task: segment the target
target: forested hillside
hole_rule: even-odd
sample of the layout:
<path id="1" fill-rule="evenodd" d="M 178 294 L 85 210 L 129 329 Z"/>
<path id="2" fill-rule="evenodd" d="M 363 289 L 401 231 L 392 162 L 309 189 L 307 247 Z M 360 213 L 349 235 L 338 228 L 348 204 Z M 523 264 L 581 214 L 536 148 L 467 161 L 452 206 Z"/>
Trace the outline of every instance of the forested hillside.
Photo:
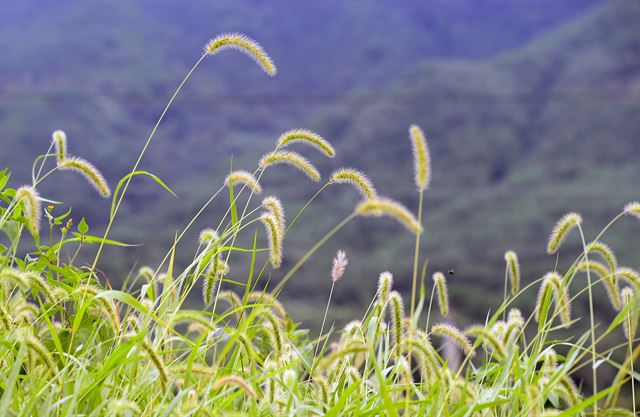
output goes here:
<path id="1" fill-rule="evenodd" d="M 100 10 L 89 3 L 68 3 L 64 8 L 23 4 L 3 6 L 0 70 L 0 165 L 8 165 L 26 183 L 33 158 L 46 150 L 52 130 L 67 130 L 71 151 L 94 160 L 113 184 L 129 169 L 164 104 L 211 34 L 231 30 L 245 31 L 259 40 L 273 57 L 281 70 L 275 80 L 264 76 L 241 56 L 210 56 L 178 98 L 142 166 L 162 177 L 181 197 L 177 201 L 149 181 L 136 180 L 112 237 L 143 245 L 125 256 L 159 262 L 175 233 L 219 185 L 230 166 L 252 170 L 261 154 L 272 147 L 280 131 L 301 126 L 316 130 L 336 145 L 338 157 L 328 162 L 310 155 L 327 177 L 334 168 L 349 165 L 367 171 L 381 192 L 416 207 L 407 126 L 417 122 L 427 133 L 433 159 L 434 181 L 426 196 L 426 228 L 424 248 L 431 269 L 455 269 L 451 282 L 453 298 L 465 295 L 463 314 L 502 296 L 503 252 L 511 247 L 520 254 L 525 279 L 533 280 L 556 261 L 544 254 L 546 237 L 558 215 L 572 209 L 583 209 L 587 232 L 594 233 L 629 200 L 640 198 L 640 4 L 633 0 L 608 1 L 474 2 L 404 2 L 400 5 L 382 2 L 319 2 L 315 3 L 279 2 L 272 8 L 263 3 L 204 2 L 185 10 L 179 2 L 121 3 Z M 317 273 L 328 269 L 335 250 L 343 247 L 351 257 L 350 271 L 337 288 L 337 299 L 351 307 L 370 301 L 372 294 L 360 292 L 362 280 L 373 281 L 382 268 L 393 268 L 400 290 L 410 286 L 410 264 L 398 255 L 413 251 L 413 239 L 391 222 L 357 220 L 336 236 L 284 290 L 295 308 L 324 302 L 330 279 Z M 351 210 L 358 198 L 348 189 L 329 187 L 301 218 L 286 244 L 284 271 L 314 242 Z M 69 173 L 50 178 L 42 190 L 53 199 L 66 199 L 78 219 L 86 215 L 94 231 L 106 220 L 109 203 L 89 198 L 91 190 Z M 268 173 L 262 185 L 282 195 L 290 219 L 312 194 L 304 177 Z M 638 236 L 638 230 L 622 228 L 612 243 L 623 263 L 638 267 L 640 257 L 615 245 Z M 225 207 L 223 200 L 206 212 L 194 234 Z M 128 272 L 103 267 L 115 283 Z M 16 40 L 32 48 L 8 48 Z M 117 249 L 109 254 L 124 257 Z"/>

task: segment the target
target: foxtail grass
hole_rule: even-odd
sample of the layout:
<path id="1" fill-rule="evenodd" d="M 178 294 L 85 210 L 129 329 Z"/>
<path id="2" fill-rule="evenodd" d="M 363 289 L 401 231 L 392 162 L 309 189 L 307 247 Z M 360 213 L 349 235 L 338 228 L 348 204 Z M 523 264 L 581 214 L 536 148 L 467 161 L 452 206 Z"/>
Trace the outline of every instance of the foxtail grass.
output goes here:
<path id="1" fill-rule="evenodd" d="M 505 256 L 512 294 L 479 323 L 467 325 L 470 318 L 451 313 L 444 274 L 434 273 L 433 289 L 441 315 L 450 322 L 430 325 L 431 302 L 425 312 L 424 291 L 416 292 L 422 225 L 422 197 L 430 182 L 430 158 L 423 132 L 414 125 L 410 129 L 415 165 L 415 183 L 420 198 L 417 217 L 399 203 L 378 196 L 370 182 L 360 172 L 349 169 L 338 170 L 321 190 L 331 183 L 350 183 L 365 199 L 285 271 L 283 238 L 304 209 L 286 226 L 283 205 L 276 195 L 254 202 L 263 170 L 285 164 L 296 168 L 314 180 L 320 180 L 319 171 L 301 155 L 284 149 L 294 142 L 305 142 L 332 157 L 336 151 L 323 138 L 304 130 L 289 131 L 259 163 L 255 171 L 221 181 L 227 185 L 240 184 L 249 191 L 244 211 L 233 210 L 233 219 L 221 218 L 219 226 L 201 231 L 191 262 L 177 262 L 178 242 L 200 214 L 225 188 L 216 190 L 172 244 L 161 265 L 134 269 L 122 288 L 113 289 L 109 277 L 97 274 L 103 245 L 127 246 L 107 238 L 133 176 L 144 175 L 137 169 L 170 105 L 204 57 L 232 48 L 251 56 L 266 73 L 275 74 L 275 66 L 258 43 L 242 35 L 226 34 L 213 39 L 173 95 L 146 142 L 131 172 L 119 182 L 103 239 L 88 235 L 86 224 L 71 236 L 71 223 L 53 224 L 50 240 L 38 238 L 42 199 L 34 187 L 47 175 L 35 169 L 33 185 L 2 189 L 0 227 L 11 221 L 33 233 L 8 235 L 10 246 L 0 246 L 0 315 L 0 416 L 204 415 L 389 416 L 430 415 L 469 416 L 634 415 L 635 362 L 638 358 L 638 272 L 624 265 L 603 241 L 603 232 L 626 214 L 638 217 L 637 203 L 631 203 L 587 245 L 578 214 L 566 215 L 554 228 L 546 249 L 555 255 L 571 232 L 578 230 L 584 246 L 566 272 L 556 267 L 539 281 L 524 282 L 515 254 Z M 301 266 L 347 224 L 361 216 L 391 216 L 416 236 L 410 307 L 407 311 L 401 290 L 408 290 L 408 276 L 380 273 L 372 306 L 344 327 L 322 328 L 317 338 L 303 329 L 287 312 L 280 294 L 288 280 L 325 276 L 332 287 L 345 278 L 348 260 L 340 250 L 326 270 L 297 274 Z M 54 159 L 53 171 L 68 169 L 82 173 L 104 196 L 111 192 L 91 164 L 68 154 L 65 141 L 54 136 L 51 150 L 41 160 L 43 165 Z M 597 328 L 594 322 L 591 271 L 608 287 L 614 305 L 598 304 L 599 309 L 609 308 L 614 319 Z M 589 293 L 589 332 L 566 335 L 564 328 L 584 319 L 571 316 L 570 306 L 581 302 L 585 291 Z M 82 256 L 66 257 L 68 251 L 83 252 L 87 241 L 100 244 L 93 262 L 85 265 Z M 589 395 L 579 381 L 586 369 L 592 369 L 593 393 Z M 189 307 L 200 284 L 204 287 L 206 307 Z M 228 270 L 231 262 L 246 262 L 247 278 L 238 275 L 243 268 Z M 523 300 L 537 288 L 539 296 L 534 309 Z M 598 392 L 597 377 L 611 379 L 608 388 Z M 255 237 L 249 247 L 235 241 L 243 234 Z M 323 321 L 332 319 L 331 289 Z M 598 351 L 604 339 L 625 340 Z M 267 236 L 266 249 L 259 231 L 262 224 Z M 617 370 L 613 378 L 603 370 L 606 366 Z M 369 278 L 371 292 L 376 288 L 375 275 Z M 620 396 L 631 385 L 631 399 Z M 27 247 L 28 256 L 18 256 Z"/>

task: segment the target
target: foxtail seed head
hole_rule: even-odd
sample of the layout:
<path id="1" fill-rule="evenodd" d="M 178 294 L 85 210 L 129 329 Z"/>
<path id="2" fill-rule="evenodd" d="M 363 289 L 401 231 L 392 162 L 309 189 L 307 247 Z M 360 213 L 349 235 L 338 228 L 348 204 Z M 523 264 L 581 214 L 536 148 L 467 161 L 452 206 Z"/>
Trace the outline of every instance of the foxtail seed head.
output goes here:
<path id="1" fill-rule="evenodd" d="M 337 282 L 344 274 L 346 268 L 348 264 L 348 259 L 344 251 L 339 250 L 336 254 L 332 262 L 331 278 L 333 282 Z"/>
<path id="2" fill-rule="evenodd" d="M 431 329 L 431 333 L 442 337 L 446 337 L 450 339 L 470 357 L 475 356 L 475 352 L 471 343 L 467 337 L 456 327 L 448 324 L 443 323 L 439 323 L 433 325 Z"/>
<path id="3" fill-rule="evenodd" d="M 635 270 L 631 268 L 627 267 L 618 267 L 615 273 L 616 278 L 621 278 L 625 280 L 631 284 L 640 288 L 640 274 Z"/>
<path id="4" fill-rule="evenodd" d="M 278 140 L 278 147 L 286 147 L 288 144 L 296 142 L 304 142 L 314 147 L 325 154 L 327 156 L 331 158 L 335 157 L 335 150 L 331 144 L 328 141 L 318 134 L 312 131 L 305 129 L 294 129 L 286 132 L 281 135 Z"/>
<path id="5" fill-rule="evenodd" d="M 415 234 L 420 234 L 423 230 L 422 226 L 409 210 L 398 202 L 386 198 L 366 199 L 356 207 L 355 212 L 357 215 L 366 216 L 378 216 L 386 215 L 395 219 L 405 226 L 408 230 Z"/>
<path id="6" fill-rule="evenodd" d="M 210 55 L 214 55 L 222 51 L 229 49 L 235 49 L 245 54 L 254 60 L 260 67 L 264 71 L 271 76 L 275 76 L 277 72 L 275 65 L 269 56 L 257 42 L 250 38 L 242 34 L 236 33 L 224 33 L 210 40 L 204 48 L 206 53 Z"/>
<path id="7" fill-rule="evenodd" d="M 437 295 L 439 308 L 442 316 L 445 317 L 448 315 L 449 307 L 448 291 L 446 281 L 444 274 L 440 272 L 435 272 L 432 277 L 437 291 Z"/>
<path id="8" fill-rule="evenodd" d="M 570 325 L 571 319 L 570 315 L 571 311 L 570 299 L 568 289 L 563 286 L 562 282 L 562 278 L 557 272 L 548 272 L 543 278 L 541 286 L 538 294 L 535 312 L 535 317 L 536 321 L 539 321 L 544 302 L 548 291 L 552 291 L 553 297 L 560 312 L 561 320 L 564 326 L 567 327 Z"/>
<path id="9" fill-rule="evenodd" d="M 199 243 L 204 246 L 215 243 L 219 238 L 217 231 L 211 228 L 205 228 L 200 232 L 199 237 Z"/>
<path id="10" fill-rule="evenodd" d="M 589 271 L 599 275 L 604 285 L 611 303 L 615 310 L 619 310 L 621 306 L 620 293 L 616 274 L 608 269 L 605 265 L 596 261 L 591 260 L 587 261 L 583 261 L 578 264 L 577 269 L 581 271 Z"/>
<path id="11" fill-rule="evenodd" d="M 55 130 L 52 135 L 52 140 L 56 153 L 57 165 L 59 165 L 66 159 L 67 155 L 67 138 L 65 132 L 61 130 Z"/>
<path id="12" fill-rule="evenodd" d="M 256 391 L 250 386 L 246 380 L 239 376 L 235 375 L 229 375 L 217 379 L 213 385 L 213 389 L 216 390 L 228 385 L 234 385 L 238 387 L 243 391 L 249 396 L 255 399 L 259 398 Z"/>
<path id="13" fill-rule="evenodd" d="M 358 170 L 350 168 L 342 168 L 337 170 L 332 174 L 331 179 L 332 182 L 342 184 L 350 184 L 366 199 L 374 199 L 378 196 L 376 190 L 373 184 L 367 176 L 362 172 Z"/>
<path id="14" fill-rule="evenodd" d="M 507 265 L 507 273 L 511 283 L 511 291 L 512 295 L 516 295 L 520 288 L 520 267 L 517 255 L 514 251 L 509 250 L 505 253 L 504 257 Z"/>
<path id="15" fill-rule="evenodd" d="M 22 201 L 25 206 L 25 216 L 27 220 L 27 227 L 32 234 L 37 234 L 40 228 L 41 212 L 41 203 L 39 194 L 35 188 L 31 186 L 22 186 L 16 190 L 14 200 L 18 202 Z"/>
<path id="16" fill-rule="evenodd" d="M 475 325 L 467 328 L 464 333 L 468 335 L 474 336 L 482 340 L 498 355 L 503 358 L 507 357 L 506 356 L 506 349 L 502 342 L 491 332 L 487 330 L 484 326 L 479 325 Z"/>
<path id="17" fill-rule="evenodd" d="M 279 229 L 277 220 L 273 214 L 265 213 L 259 218 L 265 227 L 269 245 L 270 253 L 270 260 L 273 268 L 276 269 L 281 266 L 282 258 L 282 235 Z"/>
<path id="18" fill-rule="evenodd" d="M 218 263 L 217 254 L 212 261 L 211 260 L 213 269 L 206 274 L 203 284 L 202 291 L 203 301 L 207 306 L 212 304 L 214 300 L 215 283 L 218 277 L 217 270 Z"/>
<path id="19" fill-rule="evenodd" d="M 550 254 L 556 253 L 568 234 L 576 227 L 582 223 L 582 217 L 576 213 L 573 212 L 566 214 L 558 221 L 554 227 L 549 239 L 547 249 L 547 253 Z"/>
<path id="20" fill-rule="evenodd" d="M 288 314 L 285 309 L 282 303 L 273 295 L 269 293 L 263 292 L 255 291 L 248 294 L 247 300 L 248 302 L 255 303 L 264 304 L 272 309 L 277 315 L 283 319 L 288 319 Z"/>
<path id="21" fill-rule="evenodd" d="M 422 129 L 416 125 L 411 125 L 409 129 L 413 152 L 414 159 L 415 179 L 415 183 L 419 190 L 424 190 L 428 188 L 431 178 L 431 165 L 429 149 Z"/>
<path id="22" fill-rule="evenodd" d="M 281 164 L 289 165 L 296 168 L 302 172 L 308 177 L 315 182 L 319 182 L 321 178 L 320 174 L 316 168 L 305 158 L 296 152 L 286 151 L 274 151 L 263 156 L 260 161 L 260 166 L 263 168 L 274 165 Z"/>
<path id="23" fill-rule="evenodd" d="M 633 216 L 639 219 L 640 219 L 640 202 L 636 201 L 629 203 L 625 205 L 624 210 L 625 214 Z"/>
<path id="24" fill-rule="evenodd" d="M 260 184 L 250 172 L 243 170 L 238 170 L 230 173 L 225 179 L 224 184 L 230 187 L 236 184 L 242 184 L 246 186 L 251 189 L 253 193 L 259 194 L 262 192 L 262 188 Z"/>
<path id="25" fill-rule="evenodd" d="M 110 197 L 111 191 L 107 182 L 99 170 L 91 163 L 81 158 L 73 157 L 64 160 L 58 167 L 61 170 L 68 170 L 78 172 L 105 198 Z"/>
<path id="26" fill-rule="evenodd" d="M 605 260 L 611 272 L 614 272 L 617 268 L 617 261 L 615 256 L 613 252 L 609 246 L 603 243 L 598 241 L 594 241 L 589 244 L 586 249 L 587 253 L 595 252 L 596 253 Z"/>
<path id="27" fill-rule="evenodd" d="M 392 291 L 390 294 L 389 299 L 391 307 L 392 331 L 392 338 L 393 344 L 395 349 L 397 349 L 396 353 L 399 353 L 400 346 L 403 334 L 403 329 L 402 322 L 404 318 L 404 306 L 402 298 L 400 294 L 396 291 Z"/>
<path id="28" fill-rule="evenodd" d="M 264 198 L 262 202 L 262 206 L 272 214 L 277 221 L 278 227 L 281 233 L 284 234 L 285 231 L 286 221 L 284 210 L 281 201 L 277 197 L 273 196 L 269 196 Z"/>
<path id="29" fill-rule="evenodd" d="M 117 417 L 129 415 L 142 415 L 142 411 L 138 405 L 133 401 L 122 399 L 118 400 L 111 400 L 107 408 L 110 415 L 117 416 Z"/>
<path id="30" fill-rule="evenodd" d="M 393 276 L 391 272 L 385 271 L 379 275 L 377 294 L 378 302 L 383 309 L 388 302 L 393 282 Z"/>
<path id="31" fill-rule="evenodd" d="M 143 278 L 148 283 L 152 281 L 154 276 L 155 276 L 155 273 L 153 269 L 147 266 L 142 266 L 138 271 L 138 276 Z"/>

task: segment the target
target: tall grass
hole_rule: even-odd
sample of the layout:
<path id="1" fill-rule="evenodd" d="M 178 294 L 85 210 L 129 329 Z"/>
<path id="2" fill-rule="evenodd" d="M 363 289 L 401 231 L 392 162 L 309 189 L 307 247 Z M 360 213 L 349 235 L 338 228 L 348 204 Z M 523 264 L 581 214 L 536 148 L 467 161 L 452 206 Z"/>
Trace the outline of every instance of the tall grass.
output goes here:
<path id="1" fill-rule="evenodd" d="M 248 54 L 269 74 L 275 74 L 275 65 L 257 42 L 236 34 L 219 36 L 207 45 L 204 55 L 179 86 L 153 130 L 130 173 L 118 183 L 113 194 L 98 170 L 86 160 L 67 156 L 67 136 L 58 130 L 48 151 L 34 162 L 32 184 L 10 189 L 7 169 L 0 174 L 0 225 L 6 244 L 0 247 L 0 416 L 516 416 L 635 415 L 635 362 L 640 354 L 637 331 L 640 309 L 640 277 L 634 269 L 619 266 L 613 252 L 600 241 L 606 231 L 626 213 L 637 217 L 639 203 L 631 203 L 581 252 L 567 271 L 554 270 L 533 282 L 521 277 L 517 255 L 508 251 L 505 278 L 512 283 L 502 305 L 482 322 L 461 330 L 452 322 L 431 323 L 432 314 L 446 320 L 449 304 L 445 275 L 436 271 L 426 307 L 426 263 L 419 278 L 422 200 L 430 178 L 430 158 L 423 132 L 416 126 L 410 127 L 416 161 L 417 215 L 393 200 L 379 196 L 365 174 L 349 168 L 336 171 L 288 225 L 282 204 L 274 195 L 255 201 L 265 169 L 289 169 L 278 165 L 291 165 L 316 182 L 321 180 L 320 172 L 300 154 L 281 149 L 291 141 L 305 141 L 331 158 L 336 152 L 329 142 L 313 132 L 297 129 L 285 133 L 253 171 L 233 171 L 172 243 L 161 265 L 143 268 L 129 277 L 118 291 L 101 281 L 97 265 L 111 260 L 101 259 L 103 245 L 127 246 L 107 236 L 133 177 L 146 174 L 167 190 L 167 186 L 153 174 L 137 169 L 171 103 L 204 57 L 232 48 Z M 393 276 L 388 272 L 381 273 L 377 292 L 368 309 L 341 330 L 313 335 L 296 324 L 279 300 L 280 291 L 295 274 L 320 246 L 361 215 L 391 216 L 416 236 L 411 295 L 408 311 L 401 294 L 393 290 Z M 279 272 L 287 234 L 307 207 L 328 186 L 345 183 L 353 186 L 365 199 L 321 239 L 287 272 Z M 39 183 L 64 168 L 79 172 L 103 196 L 113 195 L 109 223 L 104 237 L 91 236 L 84 218 L 74 227 L 69 213 L 55 216 L 53 203 L 37 193 Z M 217 227 L 203 230 L 191 262 L 181 270 L 174 263 L 177 245 L 202 211 L 216 199 L 223 198 L 225 186 L 229 188 L 229 208 Z M 593 311 L 592 285 L 606 286 L 617 314 L 611 323 L 596 323 Z M 589 332 L 568 337 L 565 331 L 582 318 L 570 316 L 570 306 L 587 292 L 592 311 Z M 581 230 L 579 215 L 564 217 L 552 233 L 549 252 L 556 252 L 572 229 Z M 339 251 L 332 266 L 318 273 L 338 285 L 348 263 L 346 255 Z M 245 261 L 250 271 L 246 279 L 230 279 L 229 258 Z M 525 315 L 516 307 L 524 295 L 539 290 L 536 308 Z M 593 381 L 591 392 L 576 383 L 574 375 L 584 367 L 592 367 Z M 605 363 L 618 370 L 607 387 L 596 384 L 599 367 Z M 201 290 L 207 308 L 200 310 L 186 309 L 186 300 Z M 78 263 L 80 253 L 91 251 L 91 245 L 100 245 L 91 265 Z M 608 349 L 598 348 L 608 336 L 626 337 L 625 342 Z M 234 243 L 239 235 L 253 236 L 251 247 L 241 247 Z M 279 280 L 271 292 L 261 291 L 269 274 Z M 41 214 L 48 224 L 47 236 L 42 237 Z M 623 353 L 621 364 L 611 359 L 613 353 Z M 431 312 L 435 293 L 439 312 Z M 631 400 L 622 396 L 631 385 Z M 324 317 L 332 306 L 330 293 Z M 581 274 L 586 271 L 589 277 L 586 286 Z M 590 258 L 602 257 L 604 265 Z M 630 409 L 620 408 L 625 400 Z"/>

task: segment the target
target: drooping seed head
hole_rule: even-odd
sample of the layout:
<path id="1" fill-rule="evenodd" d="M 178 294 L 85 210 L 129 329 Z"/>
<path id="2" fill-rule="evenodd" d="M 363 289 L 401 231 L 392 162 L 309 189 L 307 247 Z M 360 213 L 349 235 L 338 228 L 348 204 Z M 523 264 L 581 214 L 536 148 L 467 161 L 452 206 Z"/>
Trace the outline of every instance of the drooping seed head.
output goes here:
<path id="1" fill-rule="evenodd" d="M 111 400 L 108 405 L 107 408 L 109 415 L 117 416 L 134 415 L 142 415 L 142 412 L 140 408 L 134 401 L 123 399 L 116 400 Z"/>
<path id="2" fill-rule="evenodd" d="M 411 125 L 409 130 L 412 146 L 414 159 L 415 183 L 419 190 L 424 190 L 428 188 L 431 178 L 431 165 L 429 149 L 422 129 L 416 125 Z"/>
<path id="3" fill-rule="evenodd" d="M 241 184 L 246 186 L 254 192 L 254 193 L 259 194 L 262 192 L 262 187 L 256 179 L 250 172 L 243 170 L 237 170 L 230 173 L 225 179 L 224 184 L 230 187 L 236 184 Z"/>
<path id="4" fill-rule="evenodd" d="M 344 274 L 346 268 L 348 264 L 348 259 L 344 251 L 339 250 L 336 254 L 332 262 L 331 278 L 333 282 L 337 282 Z"/>
<path id="5" fill-rule="evenodd" d="M 514 251 L 509 250 L 505 253 L 504 258 L 506 262 L 507 266 L 507 273 L 511 283 L 511 291 L 512 295 L 516 295 L 520 289 L 520 267 L 517 255 Z"/>
<path id="6" fill-rule="evenodd" d="M 640 288 L 640 275 L 637 271 L 632 268 L 626 267 L 620 267 L 616 269 L 615 276 L 625 280 L 631 284 L 635 286 Z"/>
<path id="7" fill-rule="evenodd" d="M 319 150 L 329 157 L 333 158 L 335 155 L 335 150 L 329 142 L 317 133 L 306 129 L 294 129 L 286 132 L 281 135 L 278 140 L 278 147 L 286 147 L 289 143 L 302 142 L 308 144 Z"/>
<path id="8" fill-rule="evenodd" d="M 80 174 L 105 198 L 110 197 L 111 191 L 109 186 L 102 174 L 93 164 L 81 158 L 73 157 L 66 159 L 58 165 L 58 169 L 65 171 L 67 170 L 76 172 Z"/>
<path id="9" fill-rule="evenodd" d="M 264 50 L 256 41 L 242 34 L 236 33 L 224 33 L 210 40 L 204 48 L 206 53 L 210 55 L 214 55 L 222 51 L 230 49 L 234 49 L 245 54 L 254 60 L 262 70 L 271 76 L 275 76 L 277 72 L 275 65 L 269 56 Z"/>
<path id="10" fill-rule="evenodd" d="M 634 201 L 625 205 L 624 210 L 625 214 L 633 216 L 639 219 L 640 219 L 640 202 L 636 201 Z"/>
<path id="11" fill-rule="evenodd" d="M 249 396 L 255 399 L 259 398 L 256 391 L 251 387 L 245 379 L 237 375 L 227 375 L 216 380 L 213 385 L 213 389 L 217 390 L 228 385 L 234 385 L 238 387 L 243 391 Z"/>
<path id="12" fill-rule="evenodd" d="M 374 199 L 368 199 L 358 204 L 355 210 L 355 214 L 363 216 L 378 216 L 386 215 L 395 219 L 405 226 L 408 230 L 415 234 L 420 234 L 423 230 L 422 226 L 409 210 L 398 202 L 385 198 L 378 198 Z"/>
<path id="13" fill-rule="evenodd" d="M 502 342 L 491 332 L 487 330 L 484 326 L 478 325 L 468 327 L 464 332 L 464 333 L 471 336 L 474 336 L 484 341 L 486 345 L 490 347 L 495 353 L 501 357 L 506 357 L 506 349 Z"/>
<path id="14" fill-rule="evenodd" d="M 264 198 L 262 202 L 262 206 L 272 214 L 276 219 L 281 233 L 284 234 L 285 231 L 286 221 L 284 210 L 281 201 L 277 197 L 273 196 L 269 196 Z"/>
<path id="15" fill-rule="evenodd" d="M 434 281 L 437 294 L 438 304 L 441 314 L 444 318 L 448 315 L 449 307 L 449 302 L 448 291 L 446 281 L 444 274 L 440 272 L 433 273 L 433 281 Z"/>
<path id="16" fill-rule="evenodd" d="M 34 187 L 25 185 L 17 189 L 15 195 L 14 200 L 17 202 L 22 202 L 25 206 L 25 217 L 27 220 L 26 226 L 33 235 L 37 234 L 40 228 L 41 212 L 41 202 L 40 195 Z"/>
<path id="17" fill-rule="evenodd" d="M 155 277 L 155 273 L 153 269 L 147 266 L 142 266 L 138 271 L 138 276 L 143 278 L 146 282 L 152 282 L 154 275 Z"/>
<path id="18" fill-rule="evenodd" d="M 516 308 L 511 308 L 509 311 L 508 316 L 508 320 L 523 320 L 523 317 L 520 309 Z"/>
<path id="19" fill-rule="evenodd" d="M 578 213 L 570 212 L 572 213 L 565 214 L 556 224 L 550 236 L 547 248 L 547 253 L 550 254 L 556 253 L 563 242 L 571 231 L 582 223 L 582 218 Z"/>
<path id="20" fill-rule="evenodd" d="M 205 228 L 200 232 L 199 237 L 199 243 L 204 246 L 215 243 L 219 238 L 219 235 L 216 230 L 215 230 L 211 228 Z"/>
<path id="21" fill-rule="evenodd" d="M 617 276 L 614 272 L 610 271 L 608 267 L 598 261 L 589 260 L 580 262 L 577 267 L 577 270 L 582 271 L 593 272 L 599 276 L 607 292 L 607 294 L 614 309 L 619 310 L 621 306 L 620 294 Z"/>
<path id="22" fill-rule="evenodd" d="M 544 275 L 540 289 L 538 294 L 535 312 L 535 318 L 537 322 L 540 319 L 541 313 L 544 306 L 544 301 L 547 295 L 548 291 L 550 291 L 560 312 L 561 320 L 564 326 L 567 327 L 571 324 L 571 310 L 570 299 L 568 289 L 563 285 L 561 276 L 555 272 L 549 272 Z"/>
<path id="23" fill-rule="evenodd" d="M 271 213 L 265 213 L 259 218 L 265 227 L 269 245 L 270 253 L 270 259 L 272 267 L 276 269 L 281 266 L 282 258 L 282 238 L 277 220 Z"/>
<path id="24" fill-rule="evenodd" d="M 331 177 L 331 181 L 335 183 L 352 185 L 365 199 L 373 199 L 377 198 L 377 193 L 373 184 L 367 176 L 361 171 L 351 168 L 342 168 L 335 171 L 334 172 Z"/>
<path id="25" fill-rule="evenodd" d="M 320 174 L 313 164 L 296 152 L 286 151 L 274 151 L 263 156 L 260 161 L 260 165 L 263 169 L 270 166 L 281 164 L 285 164 L 293 167 L 302 172 L 314 182 L 319 182 L 321 178 Z"/>
<path id="26" fill-rule="evenodd" d="M 475 352 L 471 343 L 469 340 L 459 329 L 452 325 L 444 323 L 439 323 L 433 325 L 431 329 L 432 334 L 440 336 L 449 338 L 451 340 L 470 357 L 474 357 Z"/>
<path id="27" fill-rule="evenodd" d="M 598 241 L 594 241 L 587 245 L 586 252 L 590 253 L 594 252 L 604 259 L 609 267 L 610 271 L 613 272 L 617 269 L 617 261 L 615 255 L 612 250 L 609 246 L 603 243 Z"/>
<path id="28" fill-rule="evenodd" d="M 273 295 L 269 293 L 264 292 L 254 291 L 249 294 L 246 301 L 253 303 L 265 304 L 266 306 L 271 308 L 277 315 L 283 319 L 288 319 L 288 314 L 285 309 L 282 303 Z"/>
<path id="29" fill-rule="evenodd" d="M 52 135 L 52 141 L 55 149 L 56 155 L 57 165 L 59 165 L 66 159 L 67 155 L 67 138 L 65 132 L 61 130 L 55 130 Z"/>

